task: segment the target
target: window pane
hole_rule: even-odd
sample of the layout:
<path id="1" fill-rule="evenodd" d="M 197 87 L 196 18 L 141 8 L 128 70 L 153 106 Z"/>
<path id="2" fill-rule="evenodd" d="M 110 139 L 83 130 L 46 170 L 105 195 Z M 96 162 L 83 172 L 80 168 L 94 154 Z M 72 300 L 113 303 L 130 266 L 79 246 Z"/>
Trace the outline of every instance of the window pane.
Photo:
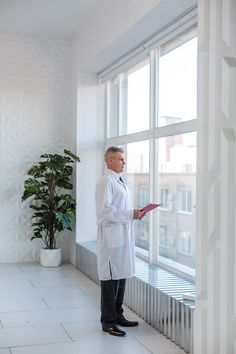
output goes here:
<path id="1" fill-rule="evenodd" d="M 159 120 L 158 125 L 162 126 L 189 120 L 196 119 L 197 113 L 197 39 L 195 38 L 160 57 L 159 62 Z"/>
<path id="2" fill-rule="evenodd" d="M 127 132 L 128 134 L 137 132 L 149 129 L 149 108 L 150 74 L 150 64 L 145 64 L 145 65 L 129 74 L 127 78 Z"/>
<path id="3" fill-rule="evenodd" d="M 166 258 L 189 267 L 194 268 L 194 262 L 193 249 L 195 234 L 195 212 L 196 188 L 196 133 L 188 133 L 184 134 L 166 137 L 158 139 L 158 170 L 159 192 L 159 199 L 162 204 L 159 210 L 159 255 Z"/>
<path id="4" fill-rule="evenodd" d="M 145 206 L 149 201 L 149 141 L 143 141 L 139 142 L 127 144 L 127 182 L 131 193 L 131 197 L 133 204 L 134 208 L 141 208 Z M 134 224 L 135 230 L 136 246 L 148 250 L 149 248 L 149 220 L 147 215 L 141 222 L 135 222 Z"/>

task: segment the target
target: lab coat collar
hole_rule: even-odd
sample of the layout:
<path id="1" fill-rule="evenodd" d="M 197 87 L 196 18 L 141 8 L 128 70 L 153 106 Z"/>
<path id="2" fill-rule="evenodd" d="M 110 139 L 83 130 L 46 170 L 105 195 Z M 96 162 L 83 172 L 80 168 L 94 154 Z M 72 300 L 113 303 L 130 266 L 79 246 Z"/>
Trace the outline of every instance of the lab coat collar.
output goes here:
<path id="1" fill-rule="evenodd" d="M 103 173 L 111 175 L 113 177 L 118 181 L 120 181 L 120 174 L 119 174 L 116 172 L 110 169 L 105 169 L 105 172 Z"/>

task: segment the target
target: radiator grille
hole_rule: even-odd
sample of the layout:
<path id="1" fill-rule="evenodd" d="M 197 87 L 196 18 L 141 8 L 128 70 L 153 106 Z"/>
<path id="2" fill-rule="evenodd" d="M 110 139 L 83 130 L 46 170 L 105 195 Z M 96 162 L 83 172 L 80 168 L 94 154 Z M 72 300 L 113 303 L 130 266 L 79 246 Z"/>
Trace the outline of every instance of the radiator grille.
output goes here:
<path id="1" fill-rule="evenodd" d="M 176 344 L 189 353 L 193 354 L 193 327 L 194 301 L 183 300 L 183 294 L 194 293 L 195 287 L 193 283 L 174 274 L 172 274 L 161 268 L 153 267 L 144 262 L 137 261 L 136 276 L 127 280 L 125 295 L 125 304 L 143 319 Z M 97 265 L 95 247 L 95 243 L 86 243 L 86 247 L 81 245 L 77 245 L 76 256 L 76 266 L 91 279 L 97 283 L 99 283 L 97 272 Z"/>
<path id="2" fill-rule="evenodd" d="M 147 322 L 172 341 L 174 342 L 186 351 L 186 352 L 193 353 L 193 323 L 194 301 L 183 301 L 182 294 L 185 293 L 189 293 L 194 291 L 192 283 L 183 285 L 184 280 L 182 279 L 178 282 L 176 280 L 170 278 L 164 285 L 156 287 L 152 284 L 148 284 L 138 277 L 134 277 L 127 281 L 125 296 L 125 304 Z"/>

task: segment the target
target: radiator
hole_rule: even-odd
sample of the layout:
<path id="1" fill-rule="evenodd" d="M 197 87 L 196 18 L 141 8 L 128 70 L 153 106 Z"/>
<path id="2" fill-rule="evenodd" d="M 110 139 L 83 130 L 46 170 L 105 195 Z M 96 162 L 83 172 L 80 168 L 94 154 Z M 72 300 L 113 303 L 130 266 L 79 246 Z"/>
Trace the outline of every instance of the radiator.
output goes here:
<path id="1" fill-rule="evenodd" d="M 127 280 L 125 296 L 125 304 L 143 319 L 176 344 L 189 353 L 193 353 L 193 325 L 194 301 L 183 301 L 182 294 L 192 292 L 194 291 L 192 284 L 188 285 L 183 285 L 181 279 L 176 281 L 175 276 L 167 281 L 158 288 L 142 280 L 138 276 Z"/>
<path id="2" fill-rule="evenodd" d="M 188 353 L 193 354 L 193 327 L 194 301 L 183 300 L 183 294 L 194 293 L 195 287 L 193 283 L 174 274 L 170 273 L 163 269 L 155 266 L 151 266 L 146 263 L 138 261 L 136 267 L 136 276 L 127 280 L 124 304 L 132 310 L 144 320 Z M 76 266 L 91 279 L 99 284 L 97 272 L 97 265 L 95 247 L 95 242 L 85 244 L 87 246 L 77 245 L 76 254 Z"/>

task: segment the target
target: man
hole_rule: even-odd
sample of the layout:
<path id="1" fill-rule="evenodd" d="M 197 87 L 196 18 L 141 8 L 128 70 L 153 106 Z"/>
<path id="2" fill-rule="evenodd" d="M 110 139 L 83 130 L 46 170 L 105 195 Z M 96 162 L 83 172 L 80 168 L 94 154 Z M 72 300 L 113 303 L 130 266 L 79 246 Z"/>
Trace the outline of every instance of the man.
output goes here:
<path id="1" fill-rule="evenodd" d="M 126 332 L 120 329 L 118 325 L 126 327 L 137 326 L 138 321 L 128 321 L 123 315 L 123 309 L 122 307 L 125 289 L 125 279 L 133 276 L 134 272 L 134 251 L 135 243 L 133 227 L 133 219 L 140 219 L 144 216 L 144 212 L 140 210 L 135 210 L 131 207 L 128 190 L 124 182 L 120 176 L 124 169 L 125 164 L 124 151 L 118 147 L 109 147 L 105 153 L 106 171 L 97 184 L 96 189 L 96 203 L 98 228 L 97 233 L 97 249 L 98 271 L 99 278 L 101 282 L 101 322 L 103 331 L 116 336 L 125 336 Z"/>

